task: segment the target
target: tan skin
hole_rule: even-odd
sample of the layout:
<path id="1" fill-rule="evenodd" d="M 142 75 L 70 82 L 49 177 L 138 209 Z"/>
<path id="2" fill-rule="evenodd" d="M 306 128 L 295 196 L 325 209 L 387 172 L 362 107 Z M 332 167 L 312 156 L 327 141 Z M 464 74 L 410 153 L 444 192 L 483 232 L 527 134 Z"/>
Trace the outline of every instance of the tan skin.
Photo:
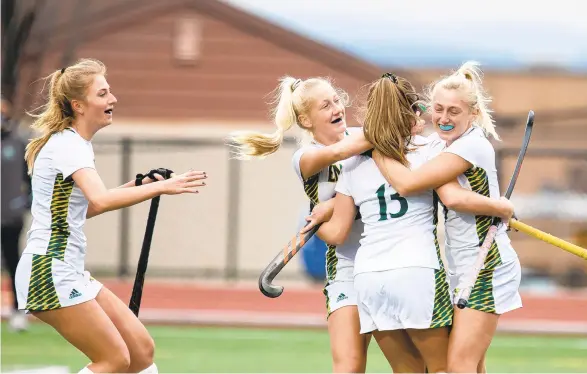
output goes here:
<path id="1" fill-rule="evenodd" d="M 335 91 L 328 83 L 314 87 L 311 93 L 313 100 L 308 112 L 300 115 L 299 120 L 300 124 L 312 133 L 315 140 L 327 147 L 310 150 L 304 153 L 300 160 L 300 168 L 303 178 L 308 178 L 334 163 L 363 152 L 371 148 L 370 144 L 356 135 L 345 137 L 346 123 L 346 116 L 345 107 Z M 333 361 L 333 371 L 338 373 L 365 372 L 367 351 L 370 335 L 360 335 L 358 310 L 356 306 L 346 306 L 331 313 L 328 319 L 328 325 Z M 336 123 L 332 122 L 338 118 L 342 120 Z"/>
<path id="2" fill-rule="evenodd" d="M 84 303 L 60 309 L 33 313 L 39 319 L 55 328 L 64 338 L 81 351 L 92 361 L 87 368 L 95 373 L 110 372 L 137 372 L 145 369 L 153 363 L 154 349 L 154 342 L 144 326 L 125 304 L 104 286 L 95 299 Z M 134 181 L 113 189 L 107 189 L 99 175 L 95 169 L 84 168 L 73 173 L 72 178 L 89 202 L 88 218 L 105 212 L 130 206 L 163 194 L 171 195 L 187 193 L 196 194 L 201 187 L 205 186 L 206 173 L 199 171 L 189 171 L 166 180 L 158 175 L 159 182 L 153 184 L 147 177 L 143 186 L 134 187 Z M 75 113 L 72 127 L 86 140 L 91 140 L 97 131 L 111 124 L 113 115 L 104 112 L 115 107 L 116 101 L 104 76 L 97 75 L 88 89 L 84 101 L 72 100 L 71 104 Z"/>
<path id="3" fill-rule="evenodd" d="M 450 335 L 448 358 L 448 371 L 453 372 L 485 372 L 485 355 L 495 333 L 500 315 L 478 311 L 469 308 L 461 309 L 455 308 L 453 328 Z M 388 181 L 401 195 L 405 196 L 429 189 L 437 189 L 443 203 L 444 199 L 440 192 L 446 183 L 453 181 L 474 165 L 454 154 L 443 152 L 415 170 L 410 170 L 394 160 L 379 156 L 378 165 Z M 471 109 L 463 100 L 459 92 L 440 88 L 436 93 L 433 99 L 432 114 L 432 121 L 436 131 L 443 140 L 449 145 L 471 127 L 478 113 L 475 109 Z M 476 213 L 485 215 L 501 217 L 504 222 L 508 222 L 513 214 L 513 205 L 503 197 L 501 201 L 502 207 L 502 213 L 495 211 L 492 215 L 487 211 Z M 442 130 L 447 126 L 452 128 L 447 131 Z"/>

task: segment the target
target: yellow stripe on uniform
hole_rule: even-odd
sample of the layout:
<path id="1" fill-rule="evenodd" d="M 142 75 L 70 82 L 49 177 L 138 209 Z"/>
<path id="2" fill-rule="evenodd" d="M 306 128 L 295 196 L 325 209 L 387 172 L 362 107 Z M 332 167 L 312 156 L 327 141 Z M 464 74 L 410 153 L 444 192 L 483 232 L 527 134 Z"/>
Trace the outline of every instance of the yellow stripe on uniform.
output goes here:
<path id="1" fill-rule="evenodd" d="M 494 269 L 502 264 L 501 258 L 499 252 L 496 242 L 493 241 L 485 260 L 484 267 L 479 274 L 468 301 L 468 307 L 475 310 L 490 313 L 495 313 L 495 302 L 493 292 L 493 281 Z M 488 178 L 485 170 L 479 167 L 474 167 L 463 173 L 467 178 L 473 192 L 475 192 L 487 197 L 490 197 Z M 492 217 L 488 216 L 475 216 L 477 233 L 479 241 L 477 246 L 481 247 L 484 241 L 492 221 Z"/>
<path id="2" fill-rule="evenodd" d="M 482 269 L 479 274 L 468 301 L 467 307 L 487 313 L 496 313 L 495 305 L 495 301 L 493 293 L 493 282 L 494 269 Z"/>
<path id="3" fill-rule="evenodd" d="M 440 268 L 435 271 L 435 295 L 433 307 L 433 315 L 431 321 L 430 328 L 437 328 L 452 325 L 452 322 L 454 310 L 452 306 L 447 278 L 440 252 L 440 248 L 437 235 L 438 215 L 438 204 L 439 200 L 435 191 L 433 194 L 433 208 L 434 240 Z"/>
<path id="4" fill-rule="evenodd" d="M 304 190 L 310 201 L 310 212 L 318 204 L 320 203 L 319 198 L 319 193 L 318 189 L 320 172 L 304 181 Z M 326 263 L 327 281 L 332 280 L 336 277 L 338 260 L 336 256 L 336 246 L 327 244 Z M 336 183 L 340 174 L 341 170 L 337 165 L 330 165 L 328 169 L 328 182 Z"/>
<path id="5" fill-rule="evenodd" d="M 473 167 L 465 172 L 464 174 L 467 178 L 473 192 L 478 193 L 486 197 L 490 197 L 488 178 L 485 170 L 479 167 Z M 476 228 L 479 241 L 477 246 L 481 247 L 491 224 L 492 217 L 488 216 L 480 216 L 475 216 L 476 222 Z M 487 255 L 484 266 L 485 269 L 494 269 L 502 263 L 499 251 L 496 243 L 494 240 Z"/>
<path id="6" fill-rule="evenodd" d="M 28 293 L 26 309 L 33 311 L 40 311 L 56 309 L 61 307 L 59 301 L 53 280 L 52 269 L 52 264 L 53 258 L 50 256 L 33 254 L 32 267 Z"/>
<path id="7" fill-rule="evenodd" d="M 57 258 L 64 261 L 65 251 L 70 233 L 67 219 L 69 208 L 69 201 L 72 193 L 74 181 L 64 181 L 61 172 L 55 178 L 50 209 L 51 211 L 51 234 L 47 250 L 47 255 Z"/>
<path id="8" fill-rule="evenodd" d="M 304 181 L 304 190 L 306 194 L 310 201 L 310 211 L 313 210 L 314 206 L 318 204 L 319 202 L 318 187 L 319 173 L 318 173 Z"/>

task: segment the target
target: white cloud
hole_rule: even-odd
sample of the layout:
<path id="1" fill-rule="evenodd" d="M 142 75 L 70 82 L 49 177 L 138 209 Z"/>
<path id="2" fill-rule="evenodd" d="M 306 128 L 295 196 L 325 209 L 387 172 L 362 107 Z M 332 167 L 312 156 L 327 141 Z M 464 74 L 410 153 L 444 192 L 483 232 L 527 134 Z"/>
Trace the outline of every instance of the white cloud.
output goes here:
<path id="1" fill-rule="evenodd" d="M 587 65 L 587 25 L 583 8 L 586 4 L 584 0 L 561 0 L 544 2 L 524 0 L 500 0 L 486 1 L 464 0 L 419 0 L 415 1 L 389 0 L 224 0 L 229 3 L 278 22 L 284 26 L 326 42 L 352 47 L 352 43 L 396 43 L 434 46 L 437 51 L 445 47 L 448 52 L 455 49 L 499 53 L 521 61 L 545 60 L 560 63 L 582 61 Z"/>

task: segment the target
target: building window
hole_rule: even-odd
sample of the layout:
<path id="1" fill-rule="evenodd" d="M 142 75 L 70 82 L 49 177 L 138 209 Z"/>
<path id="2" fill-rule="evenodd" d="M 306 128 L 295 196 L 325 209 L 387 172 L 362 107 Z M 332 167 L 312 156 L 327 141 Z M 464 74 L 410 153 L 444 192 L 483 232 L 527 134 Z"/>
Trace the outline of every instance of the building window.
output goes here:
<path id="1" fill-rule="evenodd" d="M 189 64 L 195 63 L 199 58 L 201 51 L 201 45 L 202 29 L 201 22 L 196 15 L 182 15 L 176 20 L 173 51 L 174 58 L 177 62 Z"/>

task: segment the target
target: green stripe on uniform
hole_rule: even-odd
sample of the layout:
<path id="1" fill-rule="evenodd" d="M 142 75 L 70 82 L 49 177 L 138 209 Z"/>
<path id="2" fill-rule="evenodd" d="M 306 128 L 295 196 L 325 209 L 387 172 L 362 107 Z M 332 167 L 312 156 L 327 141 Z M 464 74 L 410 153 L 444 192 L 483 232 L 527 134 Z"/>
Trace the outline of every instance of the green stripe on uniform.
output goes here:
<path id="1" fill-rule="evenodd" d="M 319 202 L 320 204 L 318 186 L 320 172 L 304 181 L 304 190 L 310 201 L 310 212 Z M 327 244 L 326 261 L 327 282 L 336 278 L 337 271 L 338 259 L 336 255 L 336 246 Z M 327 170 L 328 174 L 328 182 L 336 183 L 339 177 L 341 169 L 338 165 L 330 165 Z"/>
<path id="2" fill-rule="evenodd" d="M 337 273 L 337 269 L 338 259 L 336 256 L 336 246 L 328 244 L 327 245 L 326 260 L 327 280 L 331 281 L 335 279 Z"/>
<path id="3" fill-rule="evenodd" d="M 325 296 L 326 300 L 327 318 L 330 316 L 331 312 L 330 304 L 330 300 L 328 292 L 326 288 L 323 289 L 323 293 Z"/>
<path id="4" fill-rule="evenodd" d="M 69 206 L 69 201 L 72 193 L 74 181 L 64 181 L 61 172 L 55 178 L 50 209 L 51 211 L 51 234 L 47 250 L 47 255 L 58 258 L 63 261 L 68 240 L 70 233 L 67 221 Z"/>
<path id="5" fill-rule="evenodd" d="M 433 315 L 431 321 L 430 328 L 434 328 L 448 326 L 452 325 L 454 310 L 451 301 L 449 287 L 445 270 L 442 266 L 439 270 L 435 270 L 435 294 L 433 311 Z"/>
<path id="6" fill-rule="evenodd" d="M 32 265 L 27 301 L 26 309 L 33 311 L 41 311 L 57 309 L 61 307 L 57 294 L 53 280 L 52 269 L 52 264 L 53 258 L 50 256 L 33 254 Z"/>
<path id="7" fill-rule="evenodd" d="M 432 319 L 431 321 L 430 328 L 437 328 L 452 325 L 453 315 L 454 311 L 451 302 L 449 286 L 441 255 L 437 234 L 438 216 L 438 207 L 439 199 L 435 191 L 433 194 L 433 208 L 434 240 L 440 268 L 435 271 L 435 294 Z"/>
<path id="8" fill-rule="evenodd" d="M 485 170 L 479 167 L 475 167 L 466 171 L 464 174 L 467 178 L 473 192 L 478 193 L 486 197 L 490 197 L 488 178 Z M 480 247 L 483 243 L 491 223 L 492 217 L 488 216 L 475 216 L 476 222 L 476 229 L 478 237 L 478 246 Z M 498 248 L 496 243 L 494 240 L 485 261 L 485 269 L 494 269 L 502 263 Z"/>
<path id="9" fill-rule="evenodd" d="M 492 269 L 487 270 L 483 269 L 480 272 L 469 298 L 467 307 L 487 313 L 496 313 L 495 305 L 495 301 L 493 293 L 493 282 L 494 270 Z"/>
<path id="10" fill-rule="evenodd" d="M 490 313 L 495 313 L 495 302 L 493 294 L 493 276 L 495 269 L 502 263 L 498 247 L 495 241 L 493 241 L 484 263 L 484 267 L 479 274 L 468 301 L 468 307 L 475 310 Z M 476 192 L 486 197 L 490 197 L 490 193 L 488 179 L 486 171 L 479 167 L 475 167 L 466 171 L 464 175 L 466 176 L 473 192 Z M 478 239 L 478 247 L 482 246 L 492 221 L 492 217 L 488 216 L 475 216 Z"/>

